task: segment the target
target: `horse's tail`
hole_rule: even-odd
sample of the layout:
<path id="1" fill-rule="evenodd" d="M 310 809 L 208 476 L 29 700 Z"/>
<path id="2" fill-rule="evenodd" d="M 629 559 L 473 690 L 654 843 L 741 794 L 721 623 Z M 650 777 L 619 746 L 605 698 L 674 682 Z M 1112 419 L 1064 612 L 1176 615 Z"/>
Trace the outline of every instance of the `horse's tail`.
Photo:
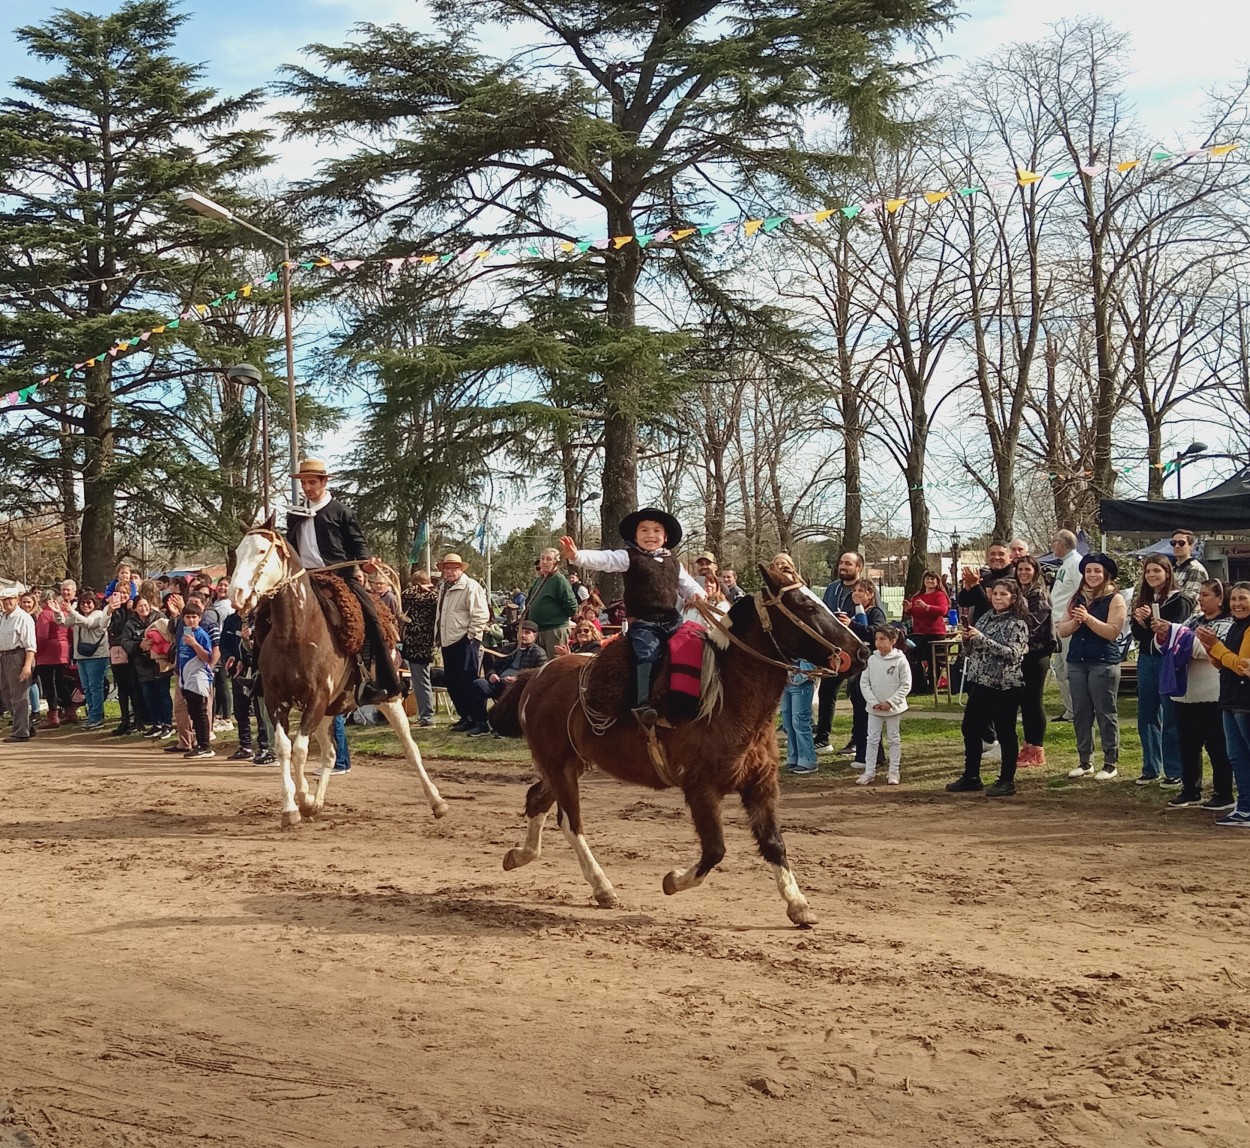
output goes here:
<path id="1" fill-rule="evenodd" d="M 509 737 L 521 737 L 523 733 L 520 721 L 520 705 L 530 680 L 540 671 L 526 670 L 516 675 L 505 688 L 500 698 L 496 700 L 488 715 L 488 723 L 497 734 Z"/>

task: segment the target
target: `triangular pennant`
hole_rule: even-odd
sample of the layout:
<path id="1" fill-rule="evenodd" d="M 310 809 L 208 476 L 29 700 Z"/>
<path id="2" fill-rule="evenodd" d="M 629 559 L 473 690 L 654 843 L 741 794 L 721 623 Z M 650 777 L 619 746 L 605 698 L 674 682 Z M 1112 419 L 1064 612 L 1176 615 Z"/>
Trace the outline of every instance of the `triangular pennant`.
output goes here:
<path id="1" fill-rule="evenodd" d="M 205 317 L 209 315 L 211 309 L 207 306 L 202 304 L 196 304 L 194 309 L 195 317 Z"/>
<path id="2" fill-rule="evenodd" d="M 787 217 L 791 222 L 801 223 L 805 223 L 811 220 L 813 213 L 801 213 L 797 214 L 792 214 Z"/>
<path id="3" fill-rule="evenodd" d="M 841 208 L 840 211 L 847 219 L 853 219 L 861 213 L 862 209 L 861 205 L 849 205 Z"/>
<path id="4" fill-rule="evenodd" d="M 323 255 L 316 258 L 315 265 L 319 267 L 323 267 L 331 264 L 331 261 L 329 257 Z"/>
<path id="5" fill-rule="evenodd" d="M 605 237 L 593 241 L 591 245 L 594 248 L 598 250 L 605 250 L 610 244 L 611 240 Z"/>
<path id="6" fill-rule="evenodd" d="M 633 237 L 634 236 L 626 235 L 612 238 L 612 245 L 618 250 L 622 248 L 632 241 Z"/>
<path id="7" fill-rule="evenodd" d="M 1083 165 L 1080 170 L 1084 174 L 1091 177 L 1096 177 L 1107 170 L 1107 165 L 1103 164 L 1092 164 L 1090 165 Z"/>
<path id="8" fill-rule="evenodd" d="M 246 298 L 250 296 L 253 290 L 253 285 L 248 284 L 241 287 L 239 290 L 240 295 L 244 298 Z"/>
<path id="9" fill-rule="evenodd" d="M 871 201 L 861 205 L 861 209 L 865 212 L 872 212 L 876 211 L 882 207 L 882 201 Z"/>
<path id="10" fill-rule="evenodd" d="M 33 384 L 20 390 L 19 395 L 21 401 L 27 401 L 36 388 Z"/>
<path id="11" fill-rule="evenodd" d="M 153 334 L 157 334 L 164 333 L 166 329 L 166 325 L 161 325 L 153 329 Z"/>
<path id="12" fill-rule="evenodd" d="M 1017 183 L 1021 186 L 1027 186 L 1037 182 L 1043 178 L 1041 175 L 1033 171 L 1022 169 L 1017 169 Z"/>
<path id="13" fill-rule="evenodd" d="M 569 241 L 563 241 L 558 245 L 561 251 L 570 253 L 576 250 L 579 245 Z"/>
<path id="14" fill-rule="evenodd" d="M 1182 152 L 1178 158 L 1187 159 L 1193 158 L 1199 155 L 1206 154 L 1207 149 L 1201 148 L 1197 148 L 1193 149 L 1188 149 Z"/>
<path id="15" fill-rule="evenodd" d="M 209 302 L 207 306 L 211 308 L 217 307 L 221 305 L 223 301 L 223 297 L 218 297 L 218 298 Z"/>
<path id="16" fill-rule="evenodd" d="M 812 222 L 817 223 L 822 223 L 826 221 L 836 213 L 836 209 L 823 209 L 813 214 L 812 218 Z M 845 214 L 847 209 L 845 207 L 840 210 Z"/>
<path id="17" fill-rule="evenodd" d="M 491 257 L 493 253 L 492 253 L 491 249 L 482 249 L 475 253 L 475 257 L 479 260 L 484 260 Z"/>
<path id="18" fill-rule="evenodd" d="M 636 242 L 640 248 L 644 248 L 653 240 L 653 235 L 645 233 L 634 236 Z"/>
<path id="19" fill-rule="evenodd" d="M 300 270 L 312 270 L 317 264 L 312 261 L 306 261 L 299 264 Z"/>
<path id="20" fill-rule="evenodd" d="M 433 254 L 422 256 L 422 263 L 427 265 L 432 264 L 437 262 L 439 257 Z"/>
<path id="21" fill-rule="evenodd" d="M 892 214 L 896 212 L 908 202 L 907 198 L 895 198 L 886 201 L 884 205 L 888 213 Z"/>
<path id="22" fill-rule="evenodd" d="M 1154 162 L 1161 162 L 1173 158 L 1173 153 L 1161 150 L 1151 152 L 1150 160 Z"/>
<path id="23" fill-rule="evenodd" d="M 764 223 L 763 230 L 766 233 L 770 233 L 777 229 L 782 223 L 786 222 L 788 217 L 784 215 L 780 215 L 767 218 Z"/>
<path id="24" fill-rule="evenodd" d="M 174 330 L 179 328 L 181 321 L 180 319 L 175 319 L 167 322 L 165 326 L 169 330 Z"/>
<path id="25" fill-rule="evenodd" d="M 1050 173 L 1050 178 L 1059 181 L 1066 180 L 1072 177 L 1077 173 L 1075 169 L 1069 169 Z"/>
<path id="26" fill-rule="evenodd" d="M 144 332 L 139 335 L 139 340 L 146 343 L 150 338 L 153 332 L 149 330 Z"/>
<path id="27" fill-rule="evenodd" d="M 388 258 L 384 260 L 387 266 L 389 271 L 393 273 L 398 271 L 405 261 L 405 257 L 399 257 L 397 258 Z"/>
<path id="28" fill-rule="evenodd" d="M 721 225 L 700 225 L 696 228 L 701 237 L 705 237 L 718 230 Z"/>
<path id="29" fill-rule="evenodd" d="M 592 245 L 593 241 L 586 240 L 588 241 L 579 241 L 574 246 L 579 253 L 584 253 L 588 251 Z"/>
<path id="30" fill-rule="evenodd" d="M 269 283 L 276 282 L 280 277 L 278 271 L 272 271 L 264 276 L 262 282 Z"/>
<path id="31" fill-rule="evenodd" d="M 542 255 L 542 252 L 540 247 L 534 245 L 526 246 L 526 253 L 531 256 L 538 257 Z"/>
<path id="32" fill-rule="evenodd" d="M 86 366 L 89 368 L 93 368 L 96 364 L 97 360 L 94 356 L 86 361 Z"/>
<path id="33" fill-rule="evenodd" d="M 1120 173 L 1126 173 L 1140 165 L 1141 160 L 1133 160 L 1125 161 L 1115 165 L 1115 170 Z"/>
<path id="34" fill-rule="evenodd" d="M 455 257 L 453 253 L 447 253 L 439 256 L 439 261 L 442 263 L 446 263 L 454 259 Z"/>
<path id="35" fill-rule="evenodd" d="M 753 219 L 745 221 L 743 227 L 746 235 L 753 236 L 764 224 L 764 219 Z"/>
<path id="36" fill-rule="evenodd" d="M 700 229 L 696 228 L 685 228 L 673 232 L 671 238 L 675 241 L 680 241 L 695 234 Z"/>
<path id="37" fill-rule="evenodd" d="M 942 201 L 949 197 L 952 193 L 949 189 L 942 191 L 931 191 L 924 194 L 925 203 L 932 205 Z"/>
<path id="38" fill-rule="evenodd" d="M 1217 145 L 1210 148 L 1210 154 L 1214 157 L 1222 156 L 1228 154 L 1237 149 L 1240 145 L 1235 143 L 1233 144 Z"/>
<path id="39" fill-rule="evenodd" d="M 226 301 L 233 301 L 237 300 L 238 296 L 238 289 L 233 290 L 223 297 Z"/>
<path id="40" fill-rule="evenodd" d="M 661 229 L 653 234 L 650 238 L 652 242 L 661 242 L 671 237 L 673 233 L 671 229 Z"/>
<path id="41" fill-rule="evenodd" d="M 978 186 L 969 185 L 958 189 L 958 194 L 962 197 L 971 196 L 983 191 L 984 189 Z"/>

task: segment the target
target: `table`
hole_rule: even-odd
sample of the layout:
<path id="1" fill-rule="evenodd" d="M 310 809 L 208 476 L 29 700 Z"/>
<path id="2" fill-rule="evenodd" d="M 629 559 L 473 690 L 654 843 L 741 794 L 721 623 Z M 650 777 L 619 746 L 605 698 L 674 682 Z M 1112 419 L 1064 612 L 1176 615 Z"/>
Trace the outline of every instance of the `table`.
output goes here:
<path id="1" fill-rule="evenodd" d="M 939 700 L 939 682 L 944 675 L 946 681 L 945 692 L 949 703 L 953 702 L 953 666 L 961 644 L 961 640 L 958 634 L 948 634 L 945 638 L 935 637 L 929 647 L 930 661 L 930 672 L 933 690 L 934 707 L 937 707 Z"/>

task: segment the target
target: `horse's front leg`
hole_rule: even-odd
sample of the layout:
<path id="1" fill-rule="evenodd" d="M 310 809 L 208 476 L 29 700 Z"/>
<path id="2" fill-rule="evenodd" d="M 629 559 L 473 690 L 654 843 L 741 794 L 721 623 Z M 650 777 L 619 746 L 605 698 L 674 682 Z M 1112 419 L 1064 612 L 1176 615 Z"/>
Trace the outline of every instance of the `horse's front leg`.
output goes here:
<path id="1" fill-rule="evenodd" d="M 273 728 L 273 745 L 281 770 L 283 797 L 281 824 L 284 829 L 294 828 L 301 822 L 301 814 L 296 802 L 296 789 L 292 772 L 292 744 L 287 726 L 288 715 L 274 715 Z"/>
<path id="2" fill-rule="evenodd" d="M 307 778 L 305 772 L 309 746 L 309 735 L 304 726 L 301 715 L 301 726 L 291 738 L 291 751 L 292 773 L 296 801 L 300 810 L 307 811 L 310 807 Z"/>
<path id="3" fill-rule="evenodd" d="M 687 790 L 685 796 L 701 845 L 701 853 L 699 861 L 685 870 L 671 870 L 664 878 L 662 887 L 665 894 L 670 895 L 697 887 L 707 875 L 724 857 L 725 849 L 721 816 L 722 798 L 719 793 L 703 785 Z"/>
<path id="4" fill-rule="evenodd" d="M 775 766 L 763 770 L 740 790 L 741 799 L 762 856 L 772 867 L 778 888 L 787 906 L 787 914 L 791 921 L 804 929 L 816 923 L 816 917 L 799 887 L 789 866 L 785 847 L 776 815 L 776 806 L 779 795 Z"/>
<path id="5" fill-rule="evenodd" d="M 419 748 L 413 738 L 407 716 L 400 701 L 392 699 L 379 704 L 377 708 L 383 715 L 403 746 L 406 759 L 416 770 L 426 798 L 430 805 L 435 818 L 441 818 L 449 812 L 449 807 L 430 778 L 425 770 Z"/>
<path id="6" fill-rule="evenodd" d="M 332 728 L 334 718 L 323 717 L 313 732 L 313 736 L 320 751 L 320 771 L 316 791 L 305 806 L 301 805 L 302 811 L 309 816 L 315 816 L 324 809 L 325 798 L 334 762 L 335 749 Z"/>

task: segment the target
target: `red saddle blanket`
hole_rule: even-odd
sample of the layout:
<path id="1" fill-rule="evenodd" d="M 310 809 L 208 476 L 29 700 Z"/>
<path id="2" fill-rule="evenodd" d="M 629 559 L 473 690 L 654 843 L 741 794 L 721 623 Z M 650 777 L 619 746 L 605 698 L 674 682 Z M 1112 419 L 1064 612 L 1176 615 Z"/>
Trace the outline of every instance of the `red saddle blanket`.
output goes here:
<path id="1" fill-rule="evenodd" d="M 701 624 L 686 621 L 669 640 L 667 656 L 661 660 L 653 677 L 652 702 L 660 713 L 672 721 L 694 717 L 699 705 L 706 630 Z M 583 697 L 588 708 L 602 715 L 627 716 L 636 703 L 634 661 L 626 634 L 606 641 L 587 669 Z"/>

